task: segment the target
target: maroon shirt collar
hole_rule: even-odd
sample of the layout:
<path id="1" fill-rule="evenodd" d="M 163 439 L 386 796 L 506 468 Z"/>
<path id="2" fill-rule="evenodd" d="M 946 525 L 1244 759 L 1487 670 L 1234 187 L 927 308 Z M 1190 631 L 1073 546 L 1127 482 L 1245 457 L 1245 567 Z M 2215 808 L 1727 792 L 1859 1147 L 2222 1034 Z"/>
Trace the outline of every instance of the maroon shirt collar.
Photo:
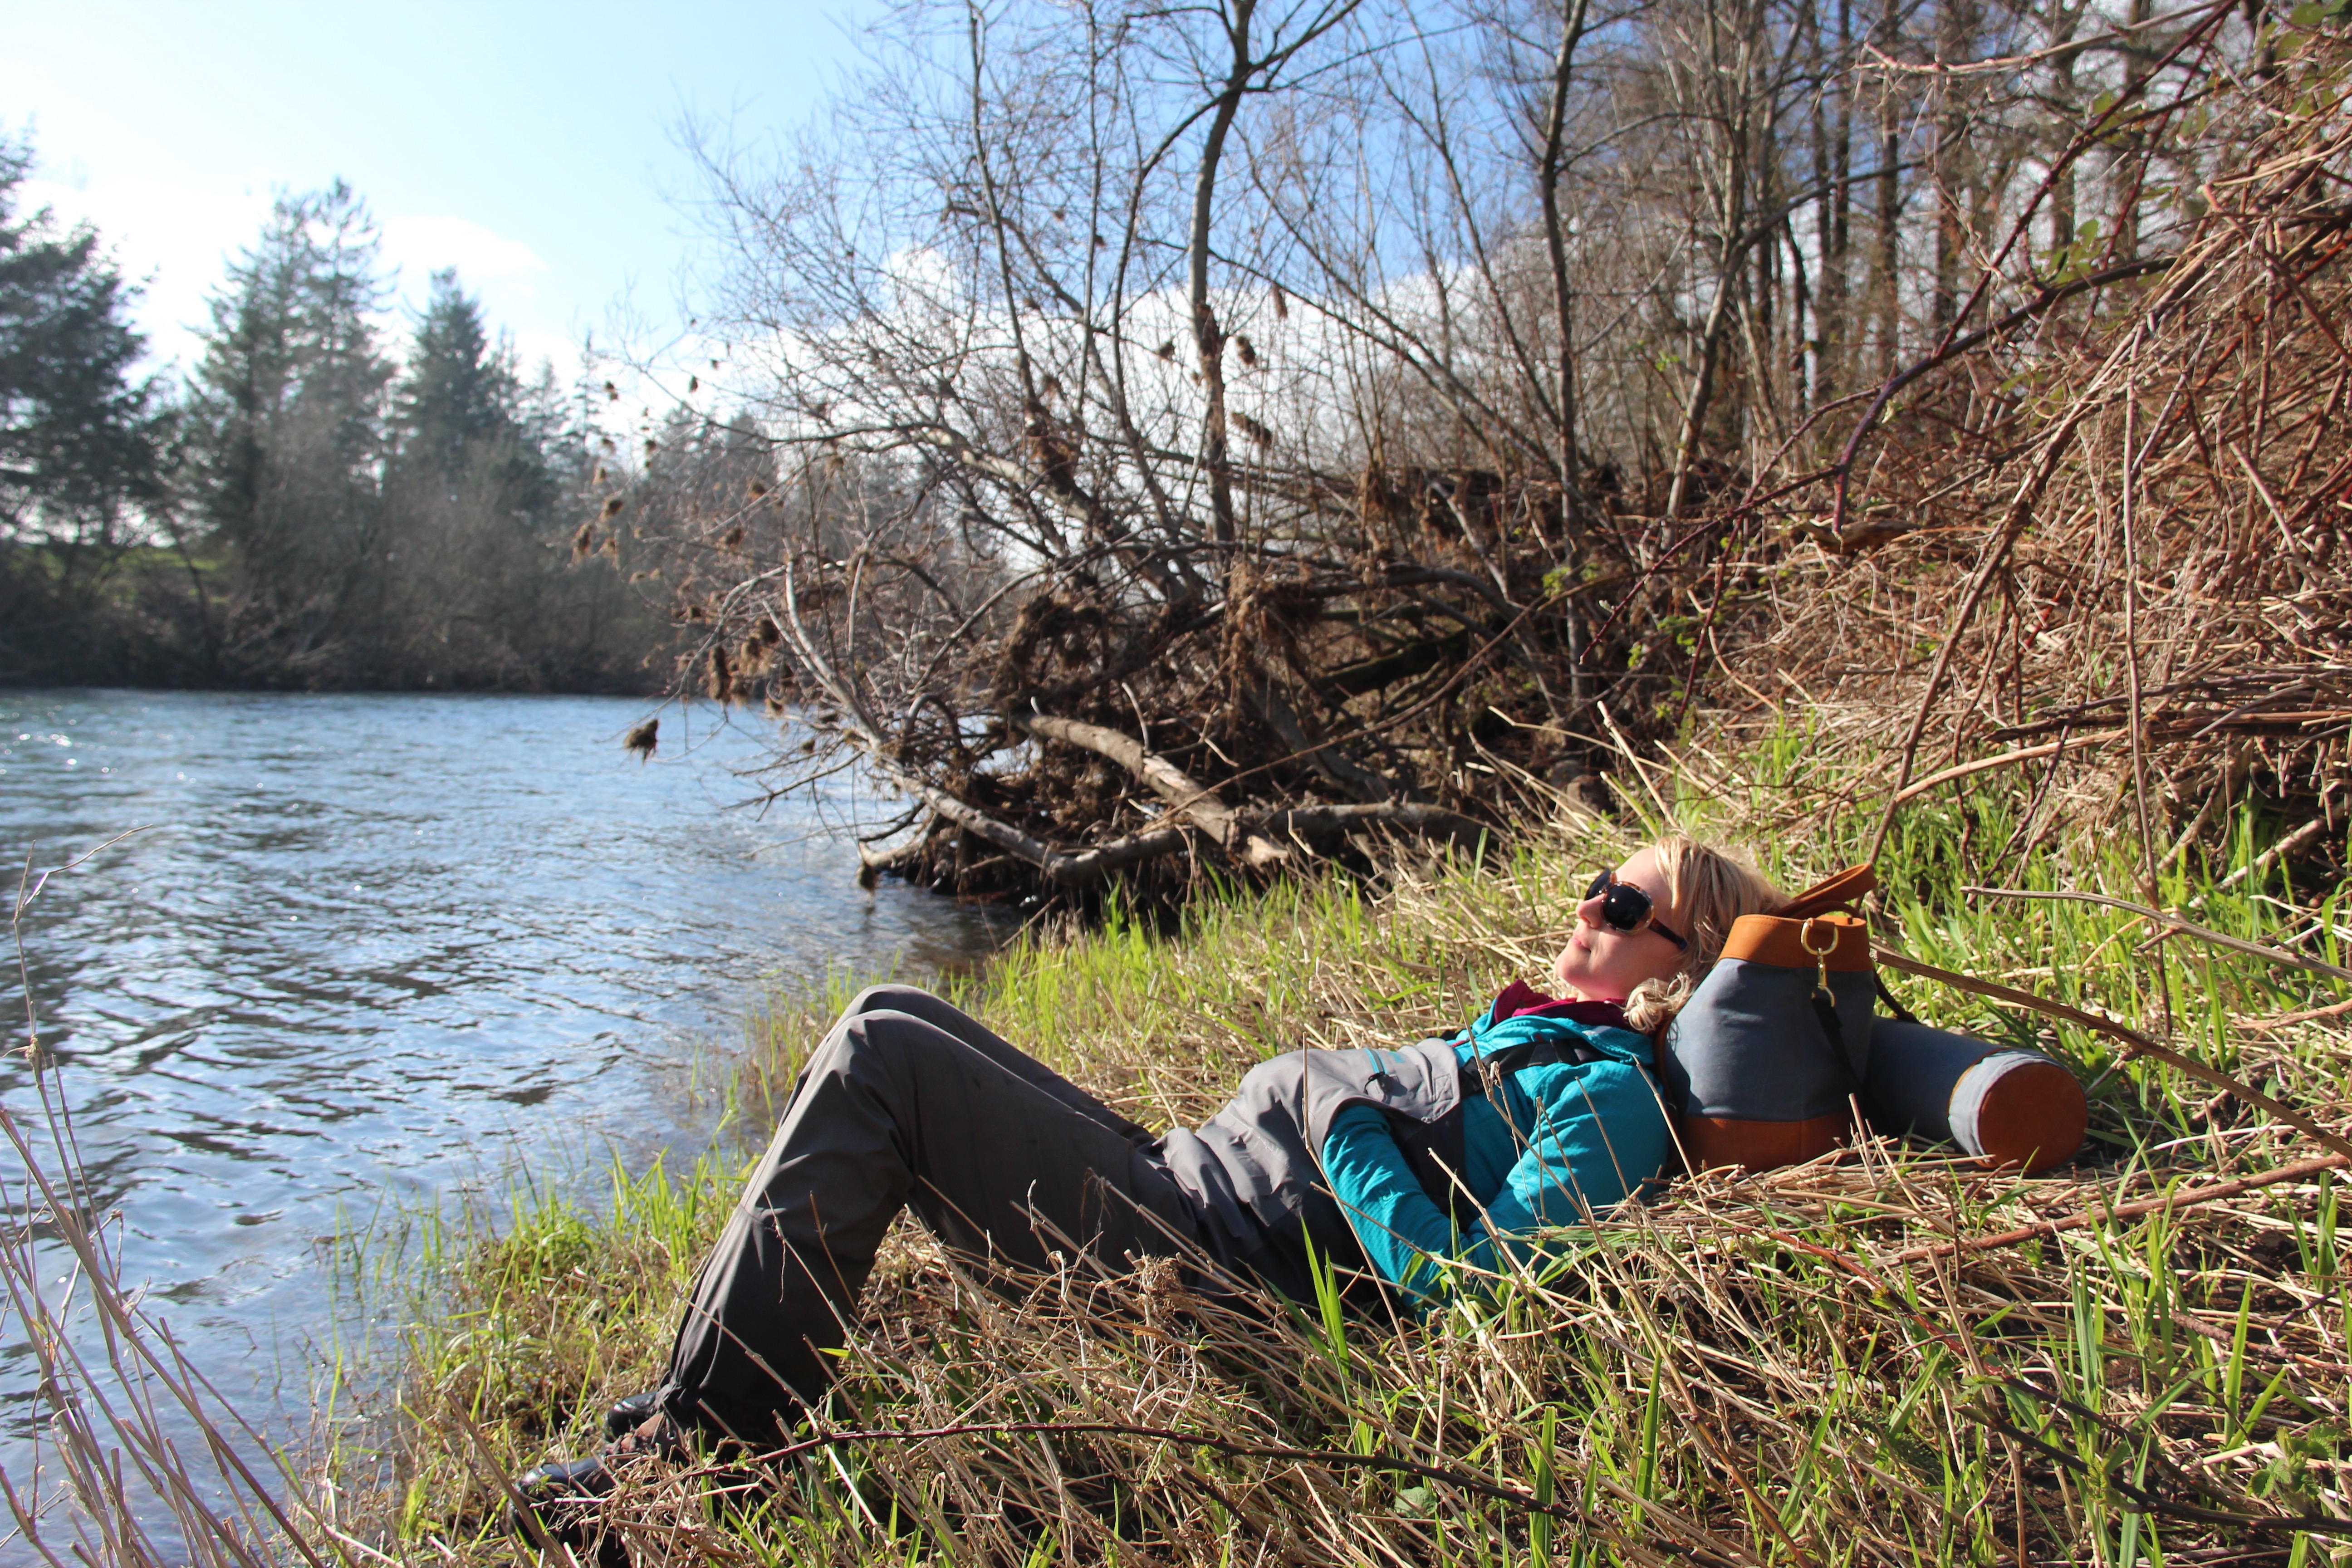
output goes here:
<path id="1" fill-rule="evenodd" d="M 1493 1004 L 1492 1017 L 1495 1022 L 1523 1016 L 1559 1017 L 1583 1024 L 1628 1028 L 1621 1003 L 1557 999 L 1536 990 L 1523 981 L 1514 980 L 1499 994 Z"/>

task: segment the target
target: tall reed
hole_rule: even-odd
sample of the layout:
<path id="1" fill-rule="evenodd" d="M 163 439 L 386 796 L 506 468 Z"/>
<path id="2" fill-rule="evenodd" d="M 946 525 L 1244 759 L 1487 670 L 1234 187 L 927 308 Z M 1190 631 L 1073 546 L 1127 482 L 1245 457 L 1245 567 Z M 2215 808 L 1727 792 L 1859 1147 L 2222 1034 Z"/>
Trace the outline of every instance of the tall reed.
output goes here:
<path id="1" fill-rule="evenodd" d="M 243 1568 L 295 1561 L 319 1564 L 336 1553 L 330 1530 L 313 1509 L 319 1478 L 299 1472 L 283 1447 L 243 1418 L 122 1280 L 117 1236 L 124 1215 L 100 1208 L 86 1184 L 74 1121 L 55 1059 L 45 1048 L 26 948 L 27 917 L 55 879 L 89 867 L 118 837 L 47 871 L 25 867 L 12 900 L 10 928 L 23 1003 L 23 1053 L 31 1072 L 32 1102 L 0 1103 L 0 1132 L 15 1160 L 0 1172 L 0 1290 L 5 1290 L 0 1336 L 25 1348 L 37 1376 L 37 1411 L 13 1468 L 0 1468 L 0 1491 L 14 1524 L 13 1542 L 47 1563 L 238 1565 Z"/>

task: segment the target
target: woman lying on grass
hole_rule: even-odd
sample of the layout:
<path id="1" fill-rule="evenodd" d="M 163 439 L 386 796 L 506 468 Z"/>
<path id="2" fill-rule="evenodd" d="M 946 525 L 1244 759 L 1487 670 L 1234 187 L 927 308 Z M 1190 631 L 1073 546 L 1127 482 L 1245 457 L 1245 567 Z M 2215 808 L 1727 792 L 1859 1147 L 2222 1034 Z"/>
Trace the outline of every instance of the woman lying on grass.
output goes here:
<path id="1" fill-rule="evenodd" d="M 1314 1251 L 1345 1279 L 1370 1278 L 1426 1304 L 1444 1291 L 1455 1259 L 1470 1273 L 1499 1269 L 1525 1254 L 1530 1232 L 1587 1221 L 1636 1193 L 1663 1170 L 1672 1142 L 1653 1075 L 1654 1036 L 1714 961 L 1734 920 L 1782 901 L 1758 874 L 1715 850 L 1675 836 L 1594 878 L 1552 971 L 1557 997 L 1514 981 L 1467 1029 L 1401 1050 L 1293 1052 L 1251 1070 L 1233 1101 L 1201 1128 L 1153 1137 L 943 1001 L 909 986 L 873 987 L 854 1001 L 811 1058 L 774 1138 L 697 1280 L 659 1389 L 615 1405 L 606 1421 L 616 1440 L 597 1457 L 533 1469 L 517 1486 L 536 1505 L 604 1493 L 616 1460 L 698 1440 L 767 1449 L 786 1441 L 803 1412 L 819 1401 L 887 1227 L 909 1205 L 947 1247 L 984 1269 L 991 1259 L 1030 1271 L 1054 1269 L 1057 1251 L 1117 1271 L 1147 1256 L 1176 1256 L 1312 1300 Z"/>

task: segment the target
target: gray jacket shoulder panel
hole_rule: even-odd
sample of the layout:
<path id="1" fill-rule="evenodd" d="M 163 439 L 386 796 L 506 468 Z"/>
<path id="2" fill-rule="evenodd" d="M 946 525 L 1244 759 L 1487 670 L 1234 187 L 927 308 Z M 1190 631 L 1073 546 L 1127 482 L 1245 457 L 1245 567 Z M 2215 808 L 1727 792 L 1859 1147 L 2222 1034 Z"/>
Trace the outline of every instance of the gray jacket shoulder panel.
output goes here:
<path id="1" fill-rule="evenodd" d="M 1459 1060 L 1451 1043 L 1433 1037 L 1400 1050 L 1303 1048 L 1261 1063 L 1244 1077 L 1232 1101 L 1195 1131 L 1170 1134 L 1162 1144 L 1172 1173 L 1231 1226 L 1225 1206 L 1238 1202 L 1263 1226 L 1284 1229 L 1330 1205 L 1318 1156 L 1334 1117 L 1350 1104 L 1368 1103 L 1420 1122 L 1439 1120 L 1460 1104 Z"/>

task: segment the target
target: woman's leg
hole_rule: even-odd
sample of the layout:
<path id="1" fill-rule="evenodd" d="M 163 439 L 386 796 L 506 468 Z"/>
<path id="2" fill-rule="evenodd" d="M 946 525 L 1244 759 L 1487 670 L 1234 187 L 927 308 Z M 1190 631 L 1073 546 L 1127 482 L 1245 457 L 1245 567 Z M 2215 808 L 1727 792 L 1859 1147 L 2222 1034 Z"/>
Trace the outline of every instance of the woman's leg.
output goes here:
<path id="1" fill-rule="evenodd" d="M 851 1002 L 840 1021 L 868 1012 L 898 1012 L 924 1020 L 949 1033 L 1080 1113 L 1099 1121 L 1138 1143 L 1150 1141 L 1153 1135 L 1143 1127 L 1119 1115 L 948 1001 L 919 987 L 892 984 L 868 987 Z"/>
<path id="2" fill-rule="evenodd" d="M 758 1443 L 771 1441 L 827 1384 L 824 1350 L 840 1345 L 885 1231 L 908 1204 L 948 1245 L 963 1254 L 1039 1268 L 1051 1264 L 1040 1223 L 1109 1263 L 1171 1249 L 1166 1229 L 1186 1237 L 1197 1231 L 1192 1203 L 1140 1149 L 1142 1131 L 938 999 L 862 995 L 816 1051 L 773 1141 L 698 1278 L 671 1357 L 660 1403 L 675 1419 Z"/>

